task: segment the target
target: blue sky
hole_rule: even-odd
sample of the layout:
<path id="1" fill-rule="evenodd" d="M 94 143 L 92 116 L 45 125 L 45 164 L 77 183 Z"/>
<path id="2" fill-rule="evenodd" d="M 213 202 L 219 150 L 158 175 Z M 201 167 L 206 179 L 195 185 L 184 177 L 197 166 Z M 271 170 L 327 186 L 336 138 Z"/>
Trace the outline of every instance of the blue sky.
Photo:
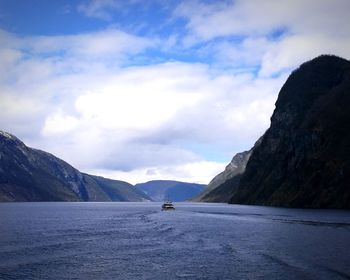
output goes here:
<path id="1" fill-rule="evenodd" d="M 1 1 L 2 15 L 2 26 L 9 31 L 15 32 L 19 34 L 44 35 L 64 35 L 95 31 L 100 30 L 112 25 L 118 28 L 129 31 L 140 36 L 164 33 L 165 37 L 171 29 L 178 27 L 169 22 L 169 12 L 177 6 L 175 1 L 171 2 L 167 1 L 84 1 L 51 0 L 53 1 L 41 0 L 28 1 L 26 0 L 19 0 L 17 1 Z"/>
<path id="2" fill-rule="evenodd" d="M 135 183 L 155 179 L 172 179 L 208 183 L 213 176 L 222 171 L 235 153 L 249 149 L 268 127 L 279 90 L 292 70 L 305 61 L 324 53 L 333 54 L 349 59 L 350 41 L 349 1 L 345 0 L 274 0 L 198 1 L 82 0 L 72 1 L 16 0 L 0 0 L 0 129 L 13 133 L 30 146 L 48 151 L 62 158 L 83 171 Z"/>

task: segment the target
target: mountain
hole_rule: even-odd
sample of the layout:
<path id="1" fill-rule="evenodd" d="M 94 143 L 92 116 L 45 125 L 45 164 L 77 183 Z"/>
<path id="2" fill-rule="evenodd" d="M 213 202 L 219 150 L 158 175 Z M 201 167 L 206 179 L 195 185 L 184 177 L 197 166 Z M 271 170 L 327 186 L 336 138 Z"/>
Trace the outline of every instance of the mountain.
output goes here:
<path id="1" fill-rule="evenodd" d="M 241 176 L 238 188 L 229 203 L 268 205 L 290 207 L 317 208 L 350 208 L 350 61 L 335 56 L 323 55 L 303 64 L 291 74 L 280 91 L 274 112 L 271 118 L 271 126 L 264 134 L 259 145 L 254 150 L 247 164 L 245 172 Z"/>
<path id="2" fill-rule="evenodd" d="M 251 150 L 236 154 L 232 159 L 230 163 L 226 166 L 225 170 L 213 178 L 204 191 L 199 194 L 199 195 L 192 199 L 192 201 L 201 202 L 228 202 L 231 197 L 232 197 L 233 193 L 231 193 L 234 189 L 230 183 L 227 188 L 222 185 L 231 179 L 244 172 L 247 163 L 252 153 L 252 148 Z M 217 187 L 222 186 L 219 188 Z M 227 194 L 230 193 L 230 195 Z"/>
<path id="3" fill-rule="evenodd" d="M 206 185 L 191 183 L 180 182 L 176 181 L 164 180 L 154 180 L 156 181 L 151 181 L 144 183 L 136 184 L 135 187 L 142 191 L 154 201 L 163 201 L 168 199 L 176 202 L 189 200 L 203 191 Z"/>
<path id="4" fill-rule="evenodd" d="M 230 167 L 213 179 L 214 184 L 199 196 L 194 200 L 207 201 L 292 207 L 315 208 L 350 208 L 350 109 L 350 62 L 337 56 L 323 55 L 305 63 L 292 73 L 280 91 L 275 110 L 271 118 L 271 126 L 266 132 L 256 143 L 250 152 L 250 156 L 244 172 L 235 173 Z M 214 183 L 219 181 L 219 186 Z"/>
<path id="5" fill-rule="evenodd" d="M 125 182 L 107 179 L 82 173 L 64 161 L 46 152 L 27 147 L 24 143 L 14 136 L 6 132 L 0 131 L 0 201 L 139 201 L 150 200 L 145 194 L 136 189 L 131 185 Z"/>
<path id="6" fill-rule="evenodd" d="M 92 179 L 98 186 L 108 197 L 112 201 L 127 201 L 134 202 L 147 201 L 151 201 L 150 197 L 149 197 L 143 192 L 139 190 L 132 185 L 128 183 L 123 181 L 115 180 L 93 175 L 83 174 L 85 178 L 88 177 Z"/>

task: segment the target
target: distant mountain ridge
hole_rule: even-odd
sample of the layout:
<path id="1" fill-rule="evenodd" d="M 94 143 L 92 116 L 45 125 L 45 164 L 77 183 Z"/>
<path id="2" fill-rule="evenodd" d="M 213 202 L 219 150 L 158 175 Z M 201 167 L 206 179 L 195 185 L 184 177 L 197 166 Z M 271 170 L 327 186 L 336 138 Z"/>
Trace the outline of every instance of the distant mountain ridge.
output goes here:
<path id="1" fill-rule="evenodd" d="M 82 173 L 64 161 L 46 152 L 28 147 L 16 137 L 6 132 L 0 131 L 0 201 L 150 201 L 149 197 L 128 183 L 122 181 L 112 180 L 100 177 Z"/>
<path id="2" fill-rule="evenodd" d="M 189 200 L 203 191 L 206 185 L 167 180 L 155 180 L 144 183 L 136 184 L 135 187 L 142 191 L 146 194 L 154 201 L 163 201 L 168 199 L 176 202 Z"/>
<path id="3" fill-rule="evenodd" d="M 213 192 L 220 192 L 230 196 L 229 203 L 265 205 L 310 208 L 350 208 L 350 61 L 338 57 L 329 55 L 323 55 L 301 65 L 301 66 L 290 75 L 280 91 L 274 112 L 271 118 L 271 126 L 261 138 L 261 143 L 254 148 L 245 169 L 244 173 L 232 177 L 216 188 Z"/>

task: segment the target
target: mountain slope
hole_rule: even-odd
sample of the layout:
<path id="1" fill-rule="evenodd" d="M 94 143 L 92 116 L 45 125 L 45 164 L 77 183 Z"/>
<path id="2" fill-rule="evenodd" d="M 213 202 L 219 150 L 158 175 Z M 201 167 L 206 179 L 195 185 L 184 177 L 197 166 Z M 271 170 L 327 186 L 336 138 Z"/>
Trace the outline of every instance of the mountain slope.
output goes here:
<path id="1" fill-rule="evenodd" d="M 253 152 L 249 160 L 245 171 L 240 180 L 239 187 L 229 202 L 233 203 L 270 205 L 293 207 L 332 208 L 350 208 L 350 65 L 350 61 L 334 56 L 320 56 L 302 65 L 292 73 L 280 91 L 275 110 L 271 118 L 271 125 L 262 138 L 261 143 Z"/>
<path id="2" fill-rule="evenodd" d="M 231 190 L 233 191 L 234 188 L 232 188 L 230 183 L 228 189 L 222 186 L 228 181 L 234 177 L 244 172 L 247 163 L 249 159 L 252 152 L 252 148 L 251 150 L 236 154 L 232 159 L 230 163 L 226 166 L 225 170 L 213 178 L 205 190 L 196 197 L 192 199 L 192 201 L 201 202 L 228 202 L 231 197 L 232 197 Z M 221 187 L 218 189 L 219 185 Z"/>
<path id="3" fill-rule="evenodd" d="M 142 201 L 148 198 L 135 189 L 131 185 L 122 181 L 109 180 L 86 174 L 81 173 L 67 163 L 48 153 L 27 147 L 24 143 L 14 136 L 5 132 L 0 131 L 0 201 L 128 201 L 131 199 L 134 201 Z M 113 194 L 113 190 L 119 192 L 118 196 Z"/>
<path id="4" fill-rule="evenodd" d="M 190 199 L 202 192 L 206 185 L 182 182 L 166 180 L 154 180 L 156 181 L 151 181 L 144 183 L 137 184 L 134 186 L 146 194 L 154 201 L 163 201 L 168 199 L 174 201 L 185 201 Z"/>
<path id="5" fill-rule="evenodd" d="M 127 182 L 109 179 L 98 176 L 84 174 L 84 176 L 88 176 L 97 183 L 103 192 L 107 194 L 109 198 L 113 201 L 149 201 L 151 200 L 146 194 Z"/>

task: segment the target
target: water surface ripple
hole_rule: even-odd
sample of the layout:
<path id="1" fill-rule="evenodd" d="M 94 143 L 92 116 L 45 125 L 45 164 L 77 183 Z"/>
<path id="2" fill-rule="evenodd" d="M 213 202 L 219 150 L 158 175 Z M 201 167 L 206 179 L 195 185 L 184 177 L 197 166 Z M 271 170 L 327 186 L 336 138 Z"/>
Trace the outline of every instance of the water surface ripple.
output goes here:
<path id="1" fill-rule="evenodd" d="M 196 203 L 176 203 L 176 211 L 160 211 L 160 203 L 1 203 L 0 208 L 0 279 L 175 279 L 350 279 L 350 211 L 289 209 L 268 207 Z"/>

